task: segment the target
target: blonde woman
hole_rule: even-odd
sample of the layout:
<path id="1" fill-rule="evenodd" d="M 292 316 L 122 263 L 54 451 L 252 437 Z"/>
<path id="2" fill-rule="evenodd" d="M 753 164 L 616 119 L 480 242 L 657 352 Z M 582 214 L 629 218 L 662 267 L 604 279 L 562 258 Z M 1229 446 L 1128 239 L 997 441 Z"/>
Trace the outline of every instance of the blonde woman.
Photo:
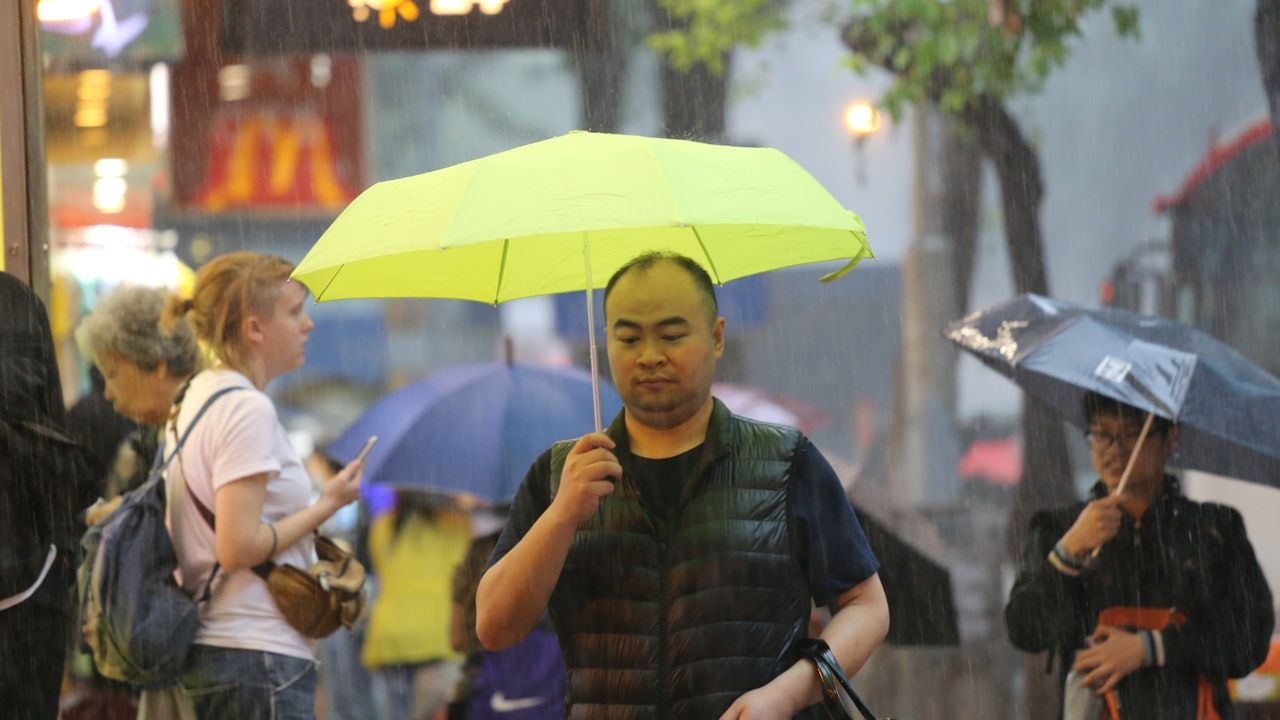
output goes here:
<path id="1" fill-rule="evenodd" d="M 311 500 L 311 483 L 264 390 L 269 382 L 302 366 L 307 338 L 314 326 L 305 309 L 306 289 L 288 278 L 293 266 L 283 259 L 249 251 L 220 256 L 199 269 L 192 301 L 172 301 L 166 313 L 170 321 L 184 316 L 213 356 L 211 367 L 196 374 L 181 394 L 166 433 L 166 447 L 174 448 L 180 435 L 192 428 L 181 451 L 165 472 L 170 528 L 179 560 L 183 587 L 195 597 L 209 596 L 200 609 L 201 625 L 180 681 L 200 720 L 219 718 L 285 720 L 313 718 L 316 670 L 312 643 L 287 624 L 264 583 L 250 568 L 267 560 L 304 568 L 316 560 L 311 533 L 335 512 L 359 497 L 361 463 L 348 465 L 324 483 L 319 499 Z M 224 389 L 232 390 L 213 401 L 197 424 L 192 422 L 208 400 Z M 213 525 L 202 515 L 201 507 L 212 513 Z"/>

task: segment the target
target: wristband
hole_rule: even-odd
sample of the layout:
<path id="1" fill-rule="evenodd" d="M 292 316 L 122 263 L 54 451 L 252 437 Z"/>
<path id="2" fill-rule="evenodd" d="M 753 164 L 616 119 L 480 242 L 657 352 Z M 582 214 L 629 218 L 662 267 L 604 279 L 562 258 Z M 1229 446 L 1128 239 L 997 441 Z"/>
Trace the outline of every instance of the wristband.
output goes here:
<path id="1" fill-rule="evenodd" d="M 1060 541 L 1053 547 L 1053 552 L 1064 564 L 1078 571 L 1085 569 L 1086 565 L 1085 559 L 1073 555 L 1067 551 L 1062 541 Z"/>
<path id="2" fill-rule="evenodd" d="M 1047 559 L 1052 566 L 1059 572 L 1070 577 L 1077 577 L 1081 574 L 1081 570 L 1072 567 L 1067 564 L 1061 559 L 1056 551 L 1052 551 L 1048 554 Z"/>
<path id="3" fill-rule="evenodd" d="M 272 523 L 265 523 L 271 533 L 272 540 L 271 543 L 271 548 L 268 554 L 267 560 L 271 560 L 274 556 L 276 552 L 278 540 L 277 532 Z"/>
<path id="4" fill-rule="evenodd" d="M 1142 667 L 1150 667 L 1155 664 L 1155 645 L 1152 632 L 1148 630 L 1143 630 L 1138 633 L 1143 641 L 1144 655 Z"/>

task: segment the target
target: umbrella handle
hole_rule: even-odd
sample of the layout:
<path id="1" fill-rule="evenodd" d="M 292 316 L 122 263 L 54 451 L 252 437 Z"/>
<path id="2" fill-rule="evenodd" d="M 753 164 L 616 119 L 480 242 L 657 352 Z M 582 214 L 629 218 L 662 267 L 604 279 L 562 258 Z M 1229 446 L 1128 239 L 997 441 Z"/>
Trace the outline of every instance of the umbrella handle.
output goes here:
<path id="1" fill-rule="evenodd" d="M 1138 455 L 1141 451 L 1153 422 L 1154 413 L 1148 412 L 1139 436 L 1125 467 L 1118 485 L 1112 495 L 1119 496 L 1123 493 L 1125 489 Z M 1096 558 L 1100 555 L 1101 546 L 1093 550 L 1092 556 Z"/>
<path id="2" fill-rule="evenodd" d="M 595 332 L 592 268 L 588 234 L 583 232 L 583 250 L 585 269 L 587 314 L 590 362 L 595 432 L 599 434 L 602 430 L 601 404 L 600 397 L 598 363 Z"/>

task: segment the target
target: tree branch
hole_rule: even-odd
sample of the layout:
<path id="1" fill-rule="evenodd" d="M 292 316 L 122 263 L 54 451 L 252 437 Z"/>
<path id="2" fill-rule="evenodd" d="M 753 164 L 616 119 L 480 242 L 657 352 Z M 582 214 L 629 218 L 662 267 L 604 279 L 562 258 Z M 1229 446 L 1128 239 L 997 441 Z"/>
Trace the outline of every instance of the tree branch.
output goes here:
<path id="1" fill-rule="evenodd" d="M 1280 0 L 1258 0 L 1254 21 L 1255 37 L 1255 48 L 1261 73 L 1264 92 L 1267 98 L 1273 129 L 1273 139 L 1280 147 Z"/>

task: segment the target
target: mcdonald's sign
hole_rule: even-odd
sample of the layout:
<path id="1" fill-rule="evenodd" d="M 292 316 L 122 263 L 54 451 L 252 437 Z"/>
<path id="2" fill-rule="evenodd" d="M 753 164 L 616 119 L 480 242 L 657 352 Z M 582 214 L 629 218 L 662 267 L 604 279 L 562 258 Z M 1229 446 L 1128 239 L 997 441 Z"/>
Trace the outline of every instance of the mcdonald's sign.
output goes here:
<path id="1" fill-rule="evenodd" d="M 334 144 L 329 124 L 318 113 L 260 109 L 243 113 L 224 113 L 213 122 L 206 174 L 193 203 L 196 208 L 209 212 L 278 208 L 309 208 L 336 212 L 356 196 L 355 180 L 344 176 L 334 151 Z"/>
<path id="2" fill-rule="evenodd" d="M 299 210 L 317 216 L 332 215 L 364 185 L 364 163 L 361 132 L 363 111 L 358 57 L 341 55 L 325 56 L 322 68 L 312 56 L 276 58 L 269 62 L 236 62 L 223 57 L 210 35 L 187 23 L 186 56 L 171 69 L 171 192 L 162 195 L 160 213 L 239 213 L 255 209 Z M 186 0 L 200 16 L 218 16 L 218 0 Z"/>

